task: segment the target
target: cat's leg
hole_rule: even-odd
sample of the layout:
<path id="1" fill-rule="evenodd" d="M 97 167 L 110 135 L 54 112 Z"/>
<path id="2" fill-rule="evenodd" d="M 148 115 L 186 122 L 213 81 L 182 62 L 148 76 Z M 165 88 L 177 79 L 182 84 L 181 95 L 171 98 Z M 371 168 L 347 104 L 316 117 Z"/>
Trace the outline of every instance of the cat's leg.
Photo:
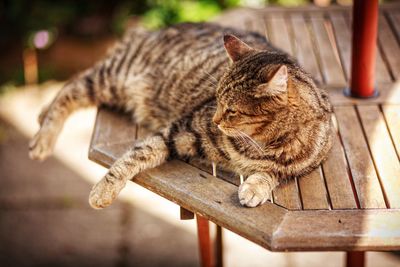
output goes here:
<path id="1" fill-rule="evenodd" d="M 148 169 L 156 167 L 164 163 L 169 159 L 189 158 L 199 156 L 199 151 L 198 146 L 200 137 L 193 134 L 193 132 L 187 130 L 188 125 L 185 120 L 172 125 L 162 131 L 162 134 L 158 134 L 147 138 L 140 142 L 135 143 L 135 146 L 125 153 L 123 156 L 116 160 L 107 173 L 93 188 L 89 197 L 89 202 L 92 207 L 97 209 L 109 206 L 125 186 L 127 181 L 139 173 Z"/>
<path id="2" fill-rule="evenodd" d="M 51 104 L 44 108 L 38 118 L 40 129 L 30 142 L 30 150 L 29 154 L 32 159 L 43 160 L 51 154 L 57 138 L 62 128 L 65 121 L 71 112 L 78 108 L 89 106 L 95 104 L 93 92 L 84 81 L 78 79 L 69 82 L 63 87 Z"/>
<path id="3" fill-rule="evenodd" d="M 250 207 L 255 207 L 266 202 L 266 201 L 272 197 L 272 191 L 279 183 L 278 179 L 274 175 L 266 173 L 256 173 L 249 176 L 246 181 L 241 184 L 238 191 L 240 203 L 245 206 Z"/>
<path id="4" fill-rule="evenodd" d="M 166 161 L 169 155 L 169 151 L 164 139 L 161 135 L 157 135 L 144 139 L 143 141 L 136 143 L 134 147 L 128 151 L 113 164 L 106 175 L 92 188 L 89 198 L 89 202 L 92 207 L 96 209 L 104 208 L 110 205 L 114 199 L 118 196 L 119 192 L 125 187 L 127 181 L 139 173 L 147 169 L 153 168 L 160 165 Z"/>

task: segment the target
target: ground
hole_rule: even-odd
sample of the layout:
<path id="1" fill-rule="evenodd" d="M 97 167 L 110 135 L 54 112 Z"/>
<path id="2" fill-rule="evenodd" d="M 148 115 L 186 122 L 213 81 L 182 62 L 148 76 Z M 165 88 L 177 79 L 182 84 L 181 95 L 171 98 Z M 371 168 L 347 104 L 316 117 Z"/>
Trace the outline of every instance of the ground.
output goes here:
<path id="1" fill-rule="evenodd" d="M 69 120 L 56 147 L 55 156 L 42 163 L 33 162 L 28 158 L 27 147 L 28 141 L 37 128 L 36 117 L 42 105 L 50 100 L 61 84 L 50 83 L 39 88 L 28 88 L 0 97 L 0 266 L 169 266 L 198 266 L 197 243 L 195 221 L 179 221 L 179 208 L 174 204 L 132 183 L 124 190 L 120 200 L 105 210 L 97 211 L 90 208 L 87 199 L 91 186 L 102 177 L 106 170 L 86 158 L 95 114 L 93 109 L 78 113 Z M 224 234 L 225 255 L 224 260 L 226 266 L 305 266 L 340 266 L 344 261 L 344 252 L 308 253 L 272 253 L 226 230 Z M 367 257 L 368 266 L 400 266 L 400 258 L 388 253 L 370 252 Z"/>

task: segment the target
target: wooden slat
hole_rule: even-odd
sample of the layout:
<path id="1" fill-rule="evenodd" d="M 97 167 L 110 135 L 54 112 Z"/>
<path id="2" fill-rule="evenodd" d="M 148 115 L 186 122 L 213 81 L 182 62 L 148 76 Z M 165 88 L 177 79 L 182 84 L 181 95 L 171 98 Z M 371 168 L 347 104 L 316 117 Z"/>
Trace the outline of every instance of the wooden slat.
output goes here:
<path id="1" fill-rule="evenodd" d="M 358 250 L 379 250 L 383 247 L 391 247 L 392 251 L 400 249 L 400 214 L 398 210 L 347 210 L 333 211 L 319 210 L 317 211 L 303 211 L 289 212 L 279 227 L 275 232 L 273 238 L 273 250 L 298 250 L 303 247 L 308 247 L 315 251 L 322 250 L 336 250 L 339 246 L 341 251 Z"/>
<path id="2" fill-rule="evenodd" d="M 380 185 L 368 147 L 364 137 L 363 131 L 359 121 L 354 107 L 349 106 L 347 107 L 336 107 L 335 112 L 338 123 L 338 127 L 340 131 L 342 141 L 345 149 L 355 188 L 356 189 L 361 208 L 385 208 L 386 206 Z"/>
<path id="3" fill-rule="evenodd" d="M 343 67 L 346 75 L 348 79 L 350 79 L 351 73 L 351 41 L 352 39 L 351 30 L 349 26 L 349 22 L 345 18 L 348 13 L 339 12 L 341 13 L 330 13 L 330 16 L 336 39 L 337 44 L 341 58 Z M 390 75 L 384 62 L 383 61 L 381 53 L 377 47 L 376 54 L 376 64 L 375 68 L 376 74 L 376 81 L 379 83 L 385 82 L 389 82 L 392 80 Z"/>
<path id="4" fill-rule="evenodd" d="M 260 34 L 263 36 L 265 36 L 268 41 L 268 39 L 266 23 L 263 17 L 260 12 L 255 12 L 255 14 L 254 18 L 249 20 L 247 23 L 247 30 L 248 30 L 259 33 Z"/>
<path id="5" fill-rule="evenodd" d="M 278 48 L 283 50 L 291 55 L 293 55 L 293 50 L 290 39 L 288 27 L 285 19 L 280 12 L 276 14 L 270 14 L 266 19 L 266 21 L 268 32 L 269 37 L 271 42 Z"/>
<path id="6" fill-rule="evenodd" d="M 300 199 L 300 195 L 297 188 L 296 180 L 294 179 L 286 183 L 281 184 L 278 188 L 275 189 L 273 193 L 274 199 L 274 203 L 288 209 L 293 210 L 301 210 L 302 208 Z"/>
<path id="7" fill-rule="evenodd" d="M 380 179 L 389 207 L 394 208 L 400 208 L 400 164 L 390 136 L 389 134 L 382 114 L 377 106 L 359 106 L 358 108 L 361 119 L 367 138 L 368 142 Z"/>
<path id="8" fill-rule="evenodd" d="M 322 83 L 323 81 L 321 73 L 318 64 L 317 59 L 307 27 L 304 17 L 300 14 L 291 14 L 291 19 L 293 30 L 295 49 L 295 56 L 299 62 L 305 69 L 307 71 L 315 78 L 318 83 Z"/>
<path id="9" fill-rule="evenodd" d="M 345 86 L 346 82 L 342 68 L 340 64 L 340 60 L 336 57 L 327 32 L 324 23 L 324 19 L 321 14 L 316 14 L 312 16 L 311 15 L 310 19 L 318 52 L 320 60 L 321 70 L 323 74 L 326 83 L 333 85 Z"/>
<path id="10" fill-rule="evenodd" d="M 245 8 L 241 9 L 235 9 L 224 12 L 224 13 L 216 18 L 212 21 L 226 27 L 231 27 L 243 30 L 246 30 L 247 27 L 249 27 L 249 21 L 256 16 L 256 11 L 252 9 L 248 9 Z"/>
<path id="11" fill-rule="evenodd" d="M 397 152 L 398 157 L 400 160 L 400 105 L 383 105 L 382 107 L 387 124 L 389 130 L 394 144 Z"/>
<path id="12" fill-rule="evenodd" d="M 299 185 L 303 207 L 303 209 L 307 210 L 314 209 L 329 209 L 330 207 L 328 200 L 328 196 L 327 191 L 325 186 L 324 177 L 323 178 L 321 166 L 304 177 L 299 178 Z"/>
<path id="13" fill-rule="evenodd" d="M 396 80 L 400 78 L 400 48 L 395 36 L 390 27 L 387 21 L 385 16 L 379 16 L 379 22 L 378 39 L 384 53 L 392 74 Z"/>
<path id="14" fill-rule="evenodd" d="M 389 10 L 387 13 L 388 16 L 391 22 L 391 24 L 393 27 L 398 40 L 399 42 L 400 40 L 400 12 L 399 10 L 391 11 Z"/>
<path id="15" fill-rule="evenodd" d="M 357 208 L 357 205 L 349 175 L 349 171 L 343 148 L 340 140 L 338 134 L 335 133 L 332 148 L 326 160 L 323 164 L 323 169 L 326 183 L 330 198 L 332 209 L 353 209 Z"/>
<path id="16" fill-rule="evenodd" d="M 117 118 L 111 110 L 106 110 L 96 117 L 96 124 L 102 124 L 102 131 L 93 131 L 92 142 L 94 139 L 97 145 L 114 145 L 129 143 L 133 143 L 136 139 L 136 127 L 135 123 L 130 121 L 129 116 L 121 114 Z M 118 139 L 114 138 L 110 138 L 110 133 L 115 131 L 119 132 Z M 127 124 L 126 122 L 130 122 Z"/>

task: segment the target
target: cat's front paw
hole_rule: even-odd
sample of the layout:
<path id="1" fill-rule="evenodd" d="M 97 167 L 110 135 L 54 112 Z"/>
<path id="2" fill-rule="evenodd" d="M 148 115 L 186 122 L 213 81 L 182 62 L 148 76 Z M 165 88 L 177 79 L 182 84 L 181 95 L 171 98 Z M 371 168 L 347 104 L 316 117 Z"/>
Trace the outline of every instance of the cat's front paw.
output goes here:
<path id="1" fill-rule="evenodd" d="M 49 157 L 52 153 L 55 142 L 55 138 L 56 138 L 54 134 L 40 130 L 33 138 L 30 142 L 29 145 L 29 157 L 32 159 L 42 161 Z"/>
<path id="2" fill-rule="evenodd" d="M 95 184 L 90 193 L 89 198 L 89 203 L 92 208 L 96 209 L 100 209 L 105 208 L 112 204 L 113 201 L 124 187 L 126 182 L 122 180 L 114 180 L 111 182 L 107 177 L 108 173 L 105 177 L 96 184 Z"/>
<path id="3" fill-rule="evenodd" d="M 255 207 L 264 203 L 272 197 L 272 191 L 268 183 L 262 178 L 258 176 L 250 176 L 247 180 L 240 185 L 238 193 L 240 202 L 243 205 L 249 207 Z"/>

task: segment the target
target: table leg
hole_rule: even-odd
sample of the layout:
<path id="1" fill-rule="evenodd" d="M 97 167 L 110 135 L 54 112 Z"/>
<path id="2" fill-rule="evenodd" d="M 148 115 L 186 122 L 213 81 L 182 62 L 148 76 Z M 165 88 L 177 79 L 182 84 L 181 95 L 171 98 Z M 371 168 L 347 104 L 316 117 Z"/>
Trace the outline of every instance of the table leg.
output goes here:
<path id="1" fill-rule="evenodd" d="M 217 225 L 216 226 L 216 230 L 215 249 L 215 266 L 218 267 L 222 267 L 223 265 L 223 243 L 222 234 L 222 230 L 221 226 Z"/>
<path id="2" fill-rule="evenodd" d="M 202 267 L 212 267 L 214 262 L 212 245 L 210 237 L 209 221 L 206 219 L 197 214 L 196 215 L 197 226 L 198 236 L 199 252 L 200 256 L 201 264 Z"/>
<path id="3" fill-rule="evenodd" d="M 353 252 L 347 252 L 346 257 L 346 267 L 364 267 L 365 265 L 365 252 L 351 251 Z"/>

